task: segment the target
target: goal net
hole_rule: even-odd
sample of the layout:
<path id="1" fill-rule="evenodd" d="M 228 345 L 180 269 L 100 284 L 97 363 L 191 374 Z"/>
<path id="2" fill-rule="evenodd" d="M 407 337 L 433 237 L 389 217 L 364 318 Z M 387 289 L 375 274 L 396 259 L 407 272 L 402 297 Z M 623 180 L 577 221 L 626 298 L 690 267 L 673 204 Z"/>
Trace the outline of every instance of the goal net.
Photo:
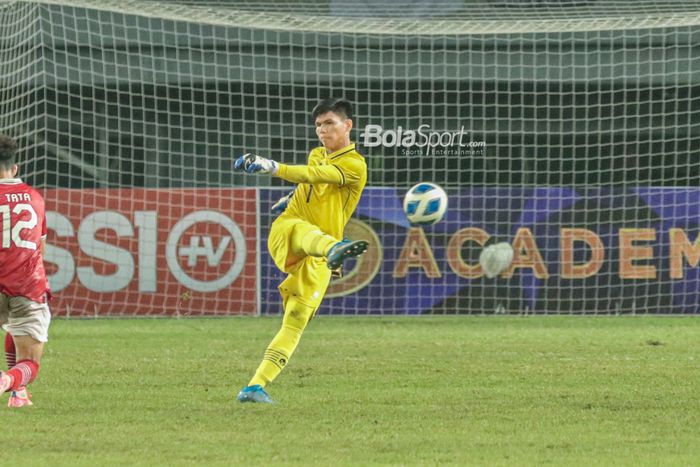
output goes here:
<path id="1" fill-rule="evenodd" d="M 289 163 L 304 163 L 309 150 L 318 144 L 309 112 L 321 98 L 344 96 L 355 104 L 353 139 L 367 158 L 369 183 L 346 235 L 371 241 L 367 255 L 347 265 L 344 277 L 333 282 L 319 314 L 588 313 L 697 313 L 700 299 L 700 3 L 675 1 L 468 1 L 213 1 L 81 0 L 0 1 L 0 7 L 0 129 L 21 142 L 21 176 L 46 194 L 50 230 L 46 258 L 57 314 L 71 316 L 148 315 L 178 316 L 279 313 L 278 283 L 284 278 L 267 255 L 266 237 L 273 217 L 268 208 L 291 187 L 278 179 L 233 173 L 232 160 L 243 152 L 256 152 Z M 404 192 L 420 180 L 443 185 L 450 199 L 446 218 L 435 226 L 411 229 L 400 207 Z M 476 259 L 484 245 L 498 241 L 510 242 L 516 250 L 513 266 L 494 280 L 484 277 Z"/>

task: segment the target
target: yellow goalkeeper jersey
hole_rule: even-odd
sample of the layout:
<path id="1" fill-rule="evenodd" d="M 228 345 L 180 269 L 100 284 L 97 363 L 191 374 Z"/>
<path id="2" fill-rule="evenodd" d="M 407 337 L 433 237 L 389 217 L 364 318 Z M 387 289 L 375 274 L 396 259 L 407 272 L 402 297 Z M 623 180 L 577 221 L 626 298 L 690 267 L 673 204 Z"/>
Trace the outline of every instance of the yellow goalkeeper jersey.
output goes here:
<path id="1" fill-rule="evenodd" d="M 279 164 L 276 176 L 290 182 L 298 184 L 294 194 L 282 216 L 303 219 L 317 226 L 324 232 L 338 239 L 342 239 L 345 226 L 357 205 L 367 180 L 367 167 L 363 156 L 356 151 L 354 142 L 344 148 L 329 154 L 324 147 L 317 147 L 309 153 L 307 166 Z"/>

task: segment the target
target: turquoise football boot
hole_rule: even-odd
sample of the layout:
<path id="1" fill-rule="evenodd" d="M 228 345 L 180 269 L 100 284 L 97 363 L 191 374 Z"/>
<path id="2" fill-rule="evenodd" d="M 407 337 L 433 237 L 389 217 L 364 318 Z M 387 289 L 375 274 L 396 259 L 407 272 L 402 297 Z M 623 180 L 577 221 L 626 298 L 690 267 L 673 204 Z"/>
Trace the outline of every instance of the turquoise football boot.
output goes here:
<path id="1" fill-rule="evenodd" d="M 326 258 L 328 267 L 332 270 L 339 268 L 345 259 L 356 257 L 360 255 L 366 251 L 368 247 L 368 242 L 363 240 L 352 241 L 345 239 L 333 245 L 329 251 Z"/>
<path id="2" fill-rule="evenodd" d="M 245 387 L 238 393 L 237 400 L 240 402 L 266 403 L 270 404 L 274 402 L 270 397 L 265 391 L 261 385 L 254 385 Z"/>

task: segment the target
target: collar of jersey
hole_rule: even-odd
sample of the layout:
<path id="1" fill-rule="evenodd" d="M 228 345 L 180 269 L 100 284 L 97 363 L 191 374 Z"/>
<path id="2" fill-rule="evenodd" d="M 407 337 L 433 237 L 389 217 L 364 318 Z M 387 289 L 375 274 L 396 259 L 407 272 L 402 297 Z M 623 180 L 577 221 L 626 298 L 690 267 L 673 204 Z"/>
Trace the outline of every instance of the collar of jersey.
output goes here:
<path id="1" fill-rule="evenodd" d="M 0 184 L 20 184 L 22 183 L 21 179 L 17 178 L 13 178 L 15 179 L 0 179 Z"/>
<path id="2" fill-rule="evenodd" d="M 352 143 L 347 146 L 340 149 L 330 154 L 327 154 L 327 157 L 330 159 L 337 157 L 351 151 L 355 149 L 355 143 Z"/>

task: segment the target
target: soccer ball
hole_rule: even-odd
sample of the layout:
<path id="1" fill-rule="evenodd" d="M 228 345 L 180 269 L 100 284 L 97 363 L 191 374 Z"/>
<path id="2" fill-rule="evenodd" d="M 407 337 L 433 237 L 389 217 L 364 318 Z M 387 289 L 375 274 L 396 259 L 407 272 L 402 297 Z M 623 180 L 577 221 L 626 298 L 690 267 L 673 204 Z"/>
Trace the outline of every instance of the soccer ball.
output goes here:
<path id="1" fill-rule="evenodd" d="M 514 250 L 510 244 L 506 242 L 500 242 L 489 246 L 482 250 L 479 258 L 479 262 L 485 275 L 489 278 L 493 278 L 499 275 L 511 266 L 514 256 Z"/>
<path id="2" fill-rule="evenodd" d="M 440 221 L 443 217 L 446 211 L 448 202 L 446 193 L 441 187 L 433 183 L 425 182 L 421 182 L 411 188 L 404 197 L 403 206 L 404 211 L 410 223 L 417 225 L 431 225 Z"/>

